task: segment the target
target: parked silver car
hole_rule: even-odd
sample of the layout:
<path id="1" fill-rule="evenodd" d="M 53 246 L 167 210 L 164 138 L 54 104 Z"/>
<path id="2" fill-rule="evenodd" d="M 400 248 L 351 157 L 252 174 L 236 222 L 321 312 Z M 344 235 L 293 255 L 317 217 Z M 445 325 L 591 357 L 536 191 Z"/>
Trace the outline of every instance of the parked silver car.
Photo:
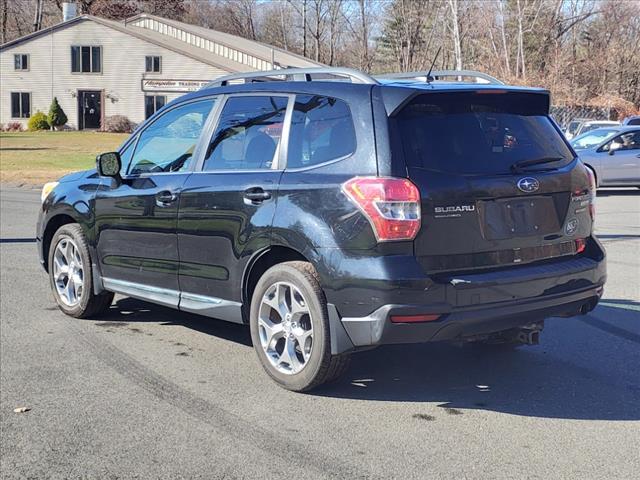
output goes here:
<path id="1" fill-rule="evenodd" d="M 589 131 L 573 139 L 570 143 L 584 164 L 593 170 L 596 178 L 597 187 L 608 187 L 635 186 L 640 188 L 640 126 L 623 126 L 625 127 L 603 128 Z"/>

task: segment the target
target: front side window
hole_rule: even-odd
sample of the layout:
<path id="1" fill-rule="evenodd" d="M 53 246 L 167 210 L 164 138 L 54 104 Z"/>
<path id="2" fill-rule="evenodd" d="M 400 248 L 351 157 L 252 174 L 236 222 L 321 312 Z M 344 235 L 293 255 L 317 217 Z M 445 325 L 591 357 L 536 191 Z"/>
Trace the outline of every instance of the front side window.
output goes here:
<path id="1" fill-rule="evenodd" d="M 16 70 L 20 70 L 24 71 L 29 70 L 29 55 L 27 54 L 14 54 L 14 69 Z"/>
<path id="2" fill-rule="evenodd" d="M 71 68 L 73 73 L 102 73 L 101 58 L 101 46 L 71 46 Z"/>
<path id="3" fill-rule="evenodd" d="M 29 118 L 31 115 L 31 94 L 27 92 L 11 92 L 11 114 L 12 118 Z"/>
<path id="4" fill-rule="evenodd" d="M 602 150 L 609 151 L 613 145 L 615 150 L 636 150 L 640 149 L 640 131 L 632 131 L 630 132 L 626 132 L 615 137 L 610 142 L 603 146 Z"/>
<path id="5" fill-rule="evenodd" d="M 136 175 L 147 173 L 168 173 L 188 170 L 197 144 L 208 116 L 216 99 L 208 99 L 183 105 L 170 110 L 156 120 L 140 134 L 127 174 Z"/>
<path id="6" fill-rule="evenodd" d="M 287 168 L 297 168 L 311 166 L 344 157 L 353 153 L 356 148 L 356 137 L 352 117 L 348 105 L 343 101 L 332 98 L 320 96 L 298 95 L 295 102 L 292 119 L 288 152 Z"/>
<path id="7" fill-rule="evenodd" d="M 150 117 L 163 107 L 166 103 L 166 96 L 160 95 L 146 95 L 145 98 L 145 118 L 147 119 Z"/>
<path id="8" fill-rule="evenodd" d="M 250 96 L 230 97 L 225 104 L 216 129 L 212 137 L 206 153 L 203 171 L 220 170 L 271 169 L 275 164 L 288 101 L 288 97 Z"/>
<path id="9" fill-rule="evenodd" d="M 149 73 L 157 73 L 161 72 L 161 56 L 145 56 L 145 71 Z"/>

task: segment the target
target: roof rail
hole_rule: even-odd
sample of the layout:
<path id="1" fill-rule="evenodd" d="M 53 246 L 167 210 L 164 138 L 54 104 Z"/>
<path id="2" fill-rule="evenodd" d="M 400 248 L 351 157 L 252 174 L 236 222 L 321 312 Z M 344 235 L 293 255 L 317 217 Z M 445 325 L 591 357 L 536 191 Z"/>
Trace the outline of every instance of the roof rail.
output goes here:
<path id="1" fill-rule="evenodd" d="M 203 87 L 206 88 L 226 86 L 231 82 L 244 79 L 244 83 L 275 81 L 329 81 L 346 77 L 351 83 L 372 84 L 378 84 L 377 80 L 370 76 L 357 70 L 348 68 L 324 67 L 313 67 L 311 68 L 289 68 L 266 71 L 259 71 L 233 74 L 221 77 L 214 80 Z M 311 78 L 316 75 L 325 77 L 323 78 Z"/>
<path id="2" fill-rule="evenodd" d="M 430 72 L 423 71 L 377 75 L 376 78 L 385 79 L 396 79 L 400 80 L 405 79 L 419 79 L 428 82 L 441 79 L 445 77 L 468 77 L 475 78 L 478 83 L 484 83 L 500 85 L 504 85 L 504 83 L 496 78 L 487 74 L 481 72 L 470 70 L 435 70 Z"/>

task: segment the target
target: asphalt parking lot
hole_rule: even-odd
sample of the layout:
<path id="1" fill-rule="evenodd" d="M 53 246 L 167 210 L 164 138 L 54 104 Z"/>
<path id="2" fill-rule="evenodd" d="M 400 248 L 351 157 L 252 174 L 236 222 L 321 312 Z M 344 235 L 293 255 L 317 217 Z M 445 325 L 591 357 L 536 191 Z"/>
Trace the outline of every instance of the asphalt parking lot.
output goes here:
<path id="1" fill-rule="evenodd" d="M 609 278 L 602 304 L 588 316 L 548 320 L 540 345 L 512 351 L 488 351 L 445 345 L 420 345 L 385 347 L 357 355 L 342 381 L 309 394 L 295 394 L 280 389 L 263 373 L 252 350 L 248 328 L 182 313 L 119 296 L 108 315 L 98 320 L 76 320 L 59 313 L 50 294 L 47 277 L 38 264 L 33 236 L 39 202 L 39 192 L 1 187 L 0 263 L 1 267 L 0 316 L 0 465 L 2 478 L 545 478 L 637 478 L 640 462 L 640 190 L 602 191 L 597 202 L 597 230 L 607 249 Z M 30 407 L 27 413 L 14 413 L 14 407 Z"/>

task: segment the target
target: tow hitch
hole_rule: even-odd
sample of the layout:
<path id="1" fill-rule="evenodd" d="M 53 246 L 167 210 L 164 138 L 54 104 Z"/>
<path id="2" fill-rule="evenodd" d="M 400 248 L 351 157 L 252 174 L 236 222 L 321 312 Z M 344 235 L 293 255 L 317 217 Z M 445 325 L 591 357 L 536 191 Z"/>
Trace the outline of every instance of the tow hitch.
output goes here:
<path id="1" fill-rule="evenodd" d="M 543 324 L 534 324 L 517 330 L 515 337 L 517 343 L 529 345 L 539 345 L 540 334 L 543 328 Z"/>
<path id="2" fill-rule="evenodd" d="M 462 339 L 462 343 L 493 345 L 501 344 L 522 345 L 539 345 L 540 335 L 544 327 L 544 321 L 540 321 L 520 328 L 516 328 L 499 332 L 492 334 L 466 337 Z"/>

